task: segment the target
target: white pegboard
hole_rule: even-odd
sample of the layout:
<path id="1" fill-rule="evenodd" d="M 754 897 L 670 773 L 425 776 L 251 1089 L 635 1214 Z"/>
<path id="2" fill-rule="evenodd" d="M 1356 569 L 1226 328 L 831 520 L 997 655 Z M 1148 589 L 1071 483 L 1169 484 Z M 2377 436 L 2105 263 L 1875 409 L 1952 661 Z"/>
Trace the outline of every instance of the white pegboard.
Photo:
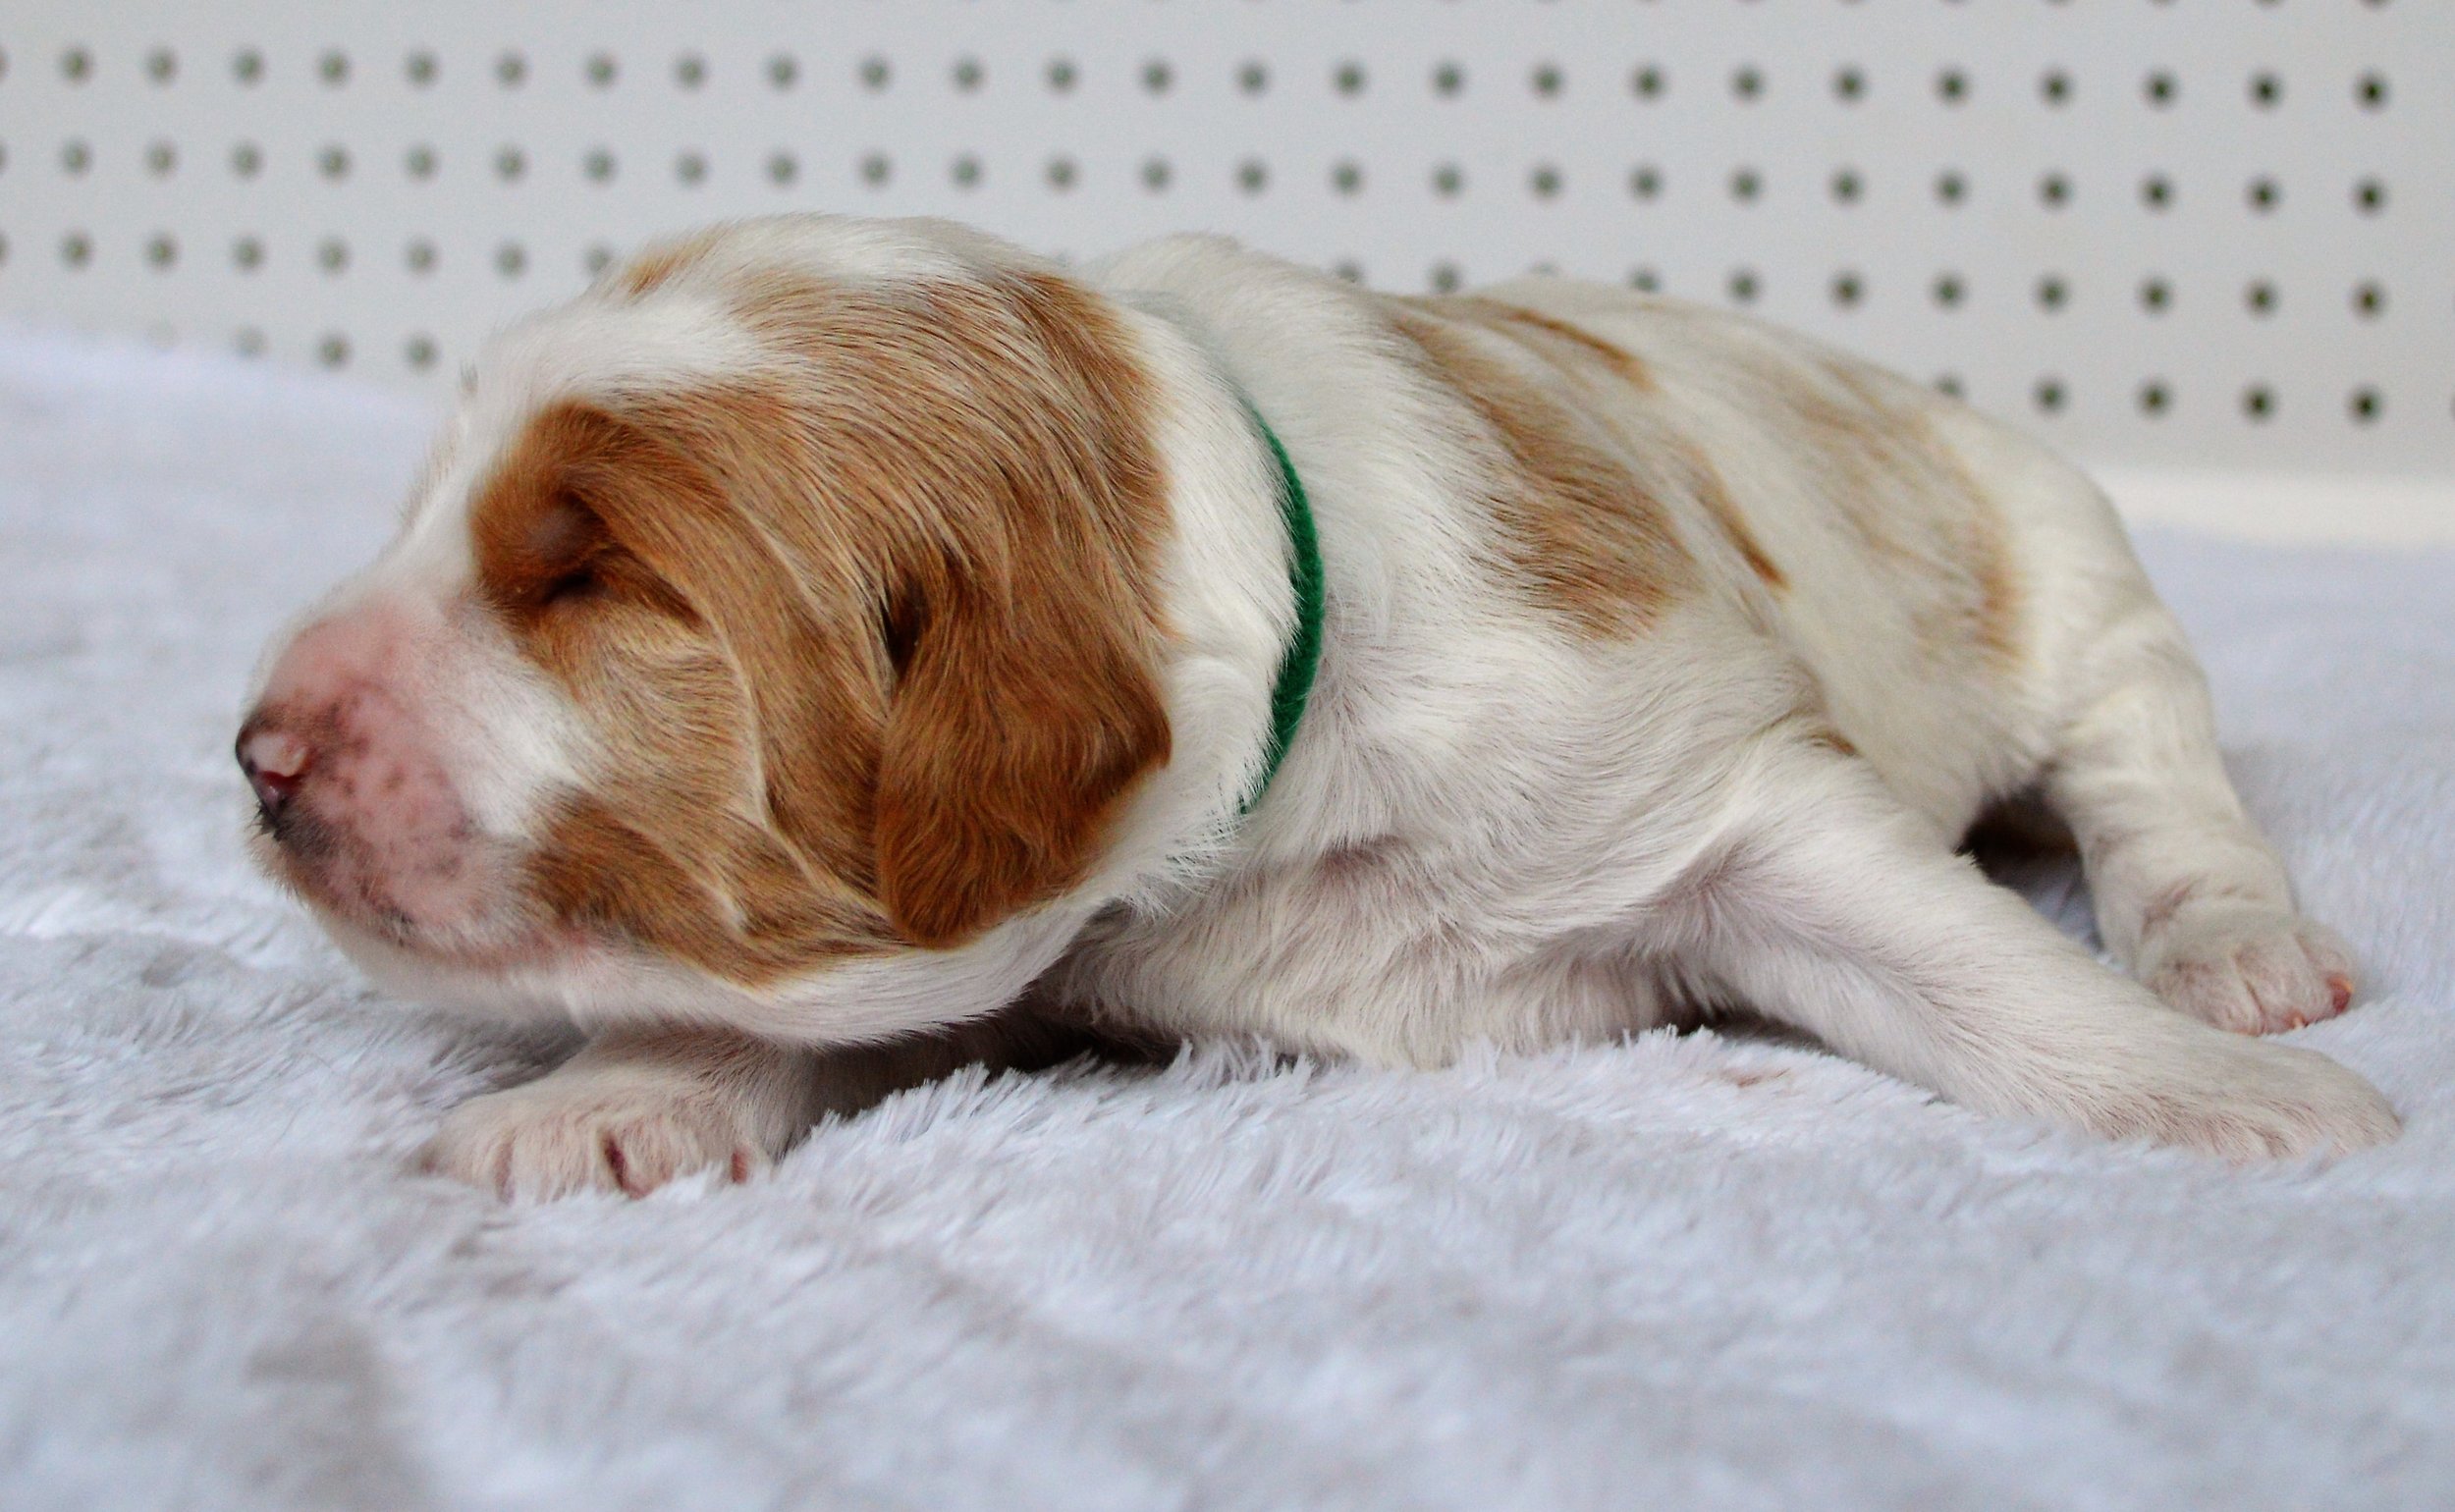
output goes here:
<path id="1" fill-rule="evenodd" d="M 1541 266 L 1756 308 L 1961 390 L 2101 461 L 2382 472 L 2455 467 L 2455 0 L 869 0 L 865 3 L 327 4 L 14 0 L 0 19 L 0 308 L 22 316 L 246 349 L 419 384 L 442 384 L 490 326 L 578 288 L 593 262 L 656 233 L 722 216 L 791 208 L 955 215 L 1051 251 L 1089 252 L 1168 230 L 1213 229 L 1400 291 L 1483 281 Z"/>

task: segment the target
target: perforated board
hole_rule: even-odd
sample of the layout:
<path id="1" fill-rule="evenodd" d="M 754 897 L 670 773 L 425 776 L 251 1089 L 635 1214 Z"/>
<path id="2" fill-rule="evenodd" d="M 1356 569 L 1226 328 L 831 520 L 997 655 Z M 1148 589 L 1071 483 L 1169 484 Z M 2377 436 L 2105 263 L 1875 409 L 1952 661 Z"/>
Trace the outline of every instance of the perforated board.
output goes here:
<path id="1" fill-rule="evenodd" d="M 1550 268 L 1756 308 L 1961 390 L 2101 461 L 2409 472 L 2455 469 L 2455 2 L 2435 0 L 911 0 L 839 3 L 330 5 L 225 0 L 215 6 L 15 0 L 0 16 L 0 310 L 441 385 L 490 326 L 578 288 L 597 261 L 653 234 L 717 217 L 791 208 L 955 215 L 1047 250 L 1083 253 L 1173 229 L 1213 229 L 1400 291 Z"/>

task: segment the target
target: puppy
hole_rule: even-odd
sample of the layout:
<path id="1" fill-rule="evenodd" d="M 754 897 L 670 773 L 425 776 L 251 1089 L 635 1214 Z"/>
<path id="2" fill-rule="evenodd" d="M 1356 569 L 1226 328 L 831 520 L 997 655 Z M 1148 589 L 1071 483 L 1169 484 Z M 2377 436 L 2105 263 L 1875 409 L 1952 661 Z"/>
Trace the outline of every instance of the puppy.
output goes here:
<path id="1" fill-rule="evenodd" d="M 391 547 L 274 648 L 237 743 L 262 818 L 253 850 L 374 979 L 408 997 L 573 1019 L 595 1038 L 561 1070 L 456 1109 L 427 1153 L 432 1167 L 515 1195 L 649 1187 L 702 1166 L 746 1178 L 820 1116 L 1067 1024 L 1165 1040 L 1224 1034 L 1388 1066 L 1436 1066 L 1476 1041 L 1528 1050 L 1749 1008 L 1972 1108 L 2244 1159 L 2353 1151 L 2393 1138 L 2398 1119 L 2369 1083 L 2319 1054 L 2252 1039 L 2343 1011 L 2355 967 L 2338 938 L 2296 913 L 2282 868 L 2226 782 L 2203 678 L 2097 489 L 2032 441 L 1913 384 L 1740 317 L 1559 279 L 1437 299 L 1378 296 L 1208 238 L 1164 240 L 1071 271 L 947 223 L 790 217 L 724 226 L 651 250 L 483 351 Z M 2116 975 L 1954 852 L 1974 820 L 2030 793 L 2077 839 Z"/>

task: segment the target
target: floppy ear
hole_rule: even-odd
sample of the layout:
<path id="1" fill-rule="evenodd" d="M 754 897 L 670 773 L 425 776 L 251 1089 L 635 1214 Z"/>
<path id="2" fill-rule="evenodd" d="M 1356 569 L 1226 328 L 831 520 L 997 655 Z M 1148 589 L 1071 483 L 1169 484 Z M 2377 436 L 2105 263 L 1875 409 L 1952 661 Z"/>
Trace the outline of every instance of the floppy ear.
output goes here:
<path id="1" fill-rule="evenodd" d="M 875 809 L 879 898 L 900 929 L 924 946 L 951 946 L 1076 884 L 1090 868 L 1117 813 L 1140 778 L 1170 755 L 1171 733 L 1147 647 L 1135 634 L 1136 621 L 1096 585 L 1105 574 L 1060 557 L 1027 563 L 994 586 L 955 580 L 893 605 L 887 635 L 900 670 L 887 724 Z"/>

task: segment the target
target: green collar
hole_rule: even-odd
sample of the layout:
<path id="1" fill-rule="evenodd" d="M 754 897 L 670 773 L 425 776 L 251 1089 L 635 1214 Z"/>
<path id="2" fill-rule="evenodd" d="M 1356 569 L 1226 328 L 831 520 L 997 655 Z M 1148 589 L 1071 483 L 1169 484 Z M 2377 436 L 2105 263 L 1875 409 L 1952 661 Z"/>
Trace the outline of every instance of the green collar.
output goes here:
<path id="1" fill-rule="evenodd" d="M 1291 549 L 1290 578 L 1296 606 L 1296 625 L 1282 659 L 1272 693 L 1272 733 L 1260 779 L 1243 802 L 1238 813 L 1249 814 L 1259 803 L 1284 758 L 1305 711 L 1321 659 L 1325 609 L 1324 569 L 1314 522 L 1306 492 L 1282 442 L 1247 397 L 1245 405 L 1276 460 L 1282 477 L 1281 507 Z"/>

